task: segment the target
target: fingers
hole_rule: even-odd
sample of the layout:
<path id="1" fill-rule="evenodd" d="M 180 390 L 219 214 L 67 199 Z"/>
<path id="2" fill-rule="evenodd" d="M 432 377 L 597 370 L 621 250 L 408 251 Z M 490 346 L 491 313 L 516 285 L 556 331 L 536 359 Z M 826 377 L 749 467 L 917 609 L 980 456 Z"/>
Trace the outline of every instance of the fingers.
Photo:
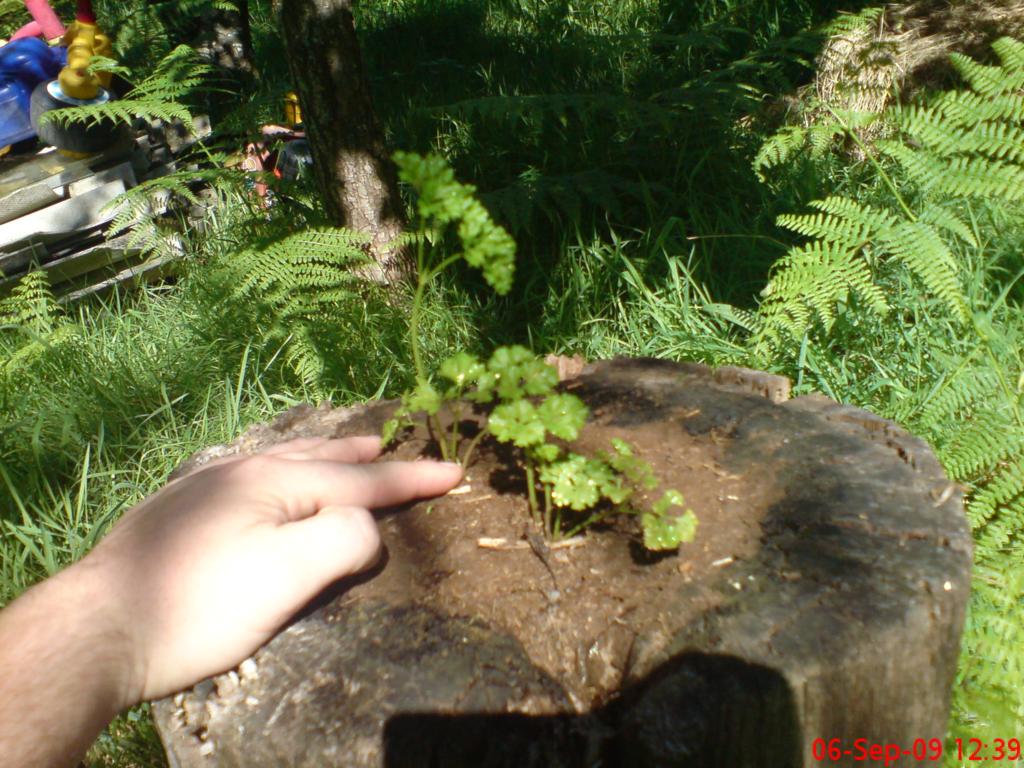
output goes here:
<path id="1" fill-rule="evenodd" d="M 453 463 L 428 461 L 409 462 L 386 462 L 346 467 L 349 473 L 359 478 L 346 489 L 347 503 L 372 509 L 400 504 L 416 499 L 441 495 L 452 489 L 463 477 L 463 468 Z"/>
<path id="2" fill-rule="evenodd" d="M 380 555 L 380 536 L 372 515 L 364 508 L 332 506 L 320 510 L 317 514 L 288 524 L 279 528 L 276 536 L 277 550 L 287 565 L 290 578 L 294 579 L 294 589 L 308 599 L 335 580 L 363 570 L 375 563 Z"/>
<path id="3" fill-rule="evenodd" d="M 370 435 L 335 439 L 319 437 L 313 438 L 298 438 L 263 449 L 256 454 L 235 454 L 214 459 L 192 469 L 181 477 L 187 477 L 208 469 L 242 461 L 253 455 L 273 456 L 297 460 L 324 460 L 348 463 L 363 463 L 370 462 L 379 455 L 381 448 L 379 436 Z"/>
<path id="4" fill-rule="evenodd" d="M 418 498 L 441 495 L 454 487 L 463 476 L 462 468 L 453 464 L 429 461 L 352 464 L 316 460 L 294 461 L 274 456 L 253 456 L 246 464 L 236 467 L 240 474 L 237 481 L 253 492 L 263 491 L 276 498 L 284 515 L 283 522 L 305 518 L 327 507 L 336 506 L 371 508 L 400 504 Z"/>
<path id="5" fill-rule="evenodd" d="M 339 439 L 319 438 L 300 438 L 272 446 L 259 452 L 263 455 L 272 455 L 299 460 L 313 459 L 335 461 L 347 463 L 365 463 L 371 461 L 379 455 L 381 448 L 379 436 L 371 435 Z"/>

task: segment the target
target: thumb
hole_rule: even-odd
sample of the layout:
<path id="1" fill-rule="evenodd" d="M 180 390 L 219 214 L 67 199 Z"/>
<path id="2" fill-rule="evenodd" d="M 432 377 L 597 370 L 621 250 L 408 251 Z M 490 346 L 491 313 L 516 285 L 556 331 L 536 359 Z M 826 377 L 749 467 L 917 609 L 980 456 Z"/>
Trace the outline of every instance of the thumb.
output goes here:
<path id="1" fill-rule="evenodd" d="M 315 594 L 335 580 L 361 571 L 376 563 L 380 553 L 381 539 L 375 520 L 368 510 L 359 507 L 327 506 L 312 516 L 286 524 L 279 529 L 279 545 L 281 554 L 287 559 L 296 590 L 305 598 Z"/>

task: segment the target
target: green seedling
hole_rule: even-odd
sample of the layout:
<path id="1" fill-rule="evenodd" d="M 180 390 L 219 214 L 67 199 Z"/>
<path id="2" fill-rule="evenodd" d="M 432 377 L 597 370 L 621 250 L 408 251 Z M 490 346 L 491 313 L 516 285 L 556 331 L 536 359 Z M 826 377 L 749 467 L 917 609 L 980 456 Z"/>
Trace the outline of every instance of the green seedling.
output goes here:
<path id="1" fill-rule="evenodd" d="M 641 520 L 645 546 L 652 550 L 665 550 L 677 548 L 680 543 L 692 541 L 695 536 L 698 521 L 692 510 L 685 508 L 685 500 L 677 490 L 669 489 L 661 499 L 653 504 L 650 511 L 642 513 Z M 683 508 L 682 514 L 676 515 L 667 514 L 672 507 Z"/>
<path id="2" fill-rule="evenodd" d="M 639 491 L 651 491 L 659 485 L 649 464 L 635 456 L 626 441 L 612 440 L 612 450 L 588 458 L 569 449 L 587 420 L 590 411 L 579 397 L 557 391 L 557 371 L 520 345 L 498 347 L 486 362 L 461 351 L 440 364 L 437 383 L 426 373 L 419 341 L 419 323 L 426 288 L 442 271 L 461 258 L 481 270 L 486 281 L 501 295 L 510 289 L 514 266 L 514 243 L 473 196 L 474 188 L 457 182 L 450 167 L 440 157 L 400 153 L 395 156 L 401 178 L 417 191 L 417 281 L 410 321 L 410 343 L 417 379 L 416 386 L 404 395 L 394 417 L 383 428 L 382 439 L 385 444 L 393 440 L 401 429 L 414 425 L 413 416 L 420 413 L 443 458 L 469 466 L 476 446 L 488 435 L 517 449 L 518 462 L 523 468 L 531 517 L 550 540 L 571 536 L 615 513 L 640 513 L 645 545 L 652 549 L 671 549 L 694 537 L 697 519 L 689 509 L 681 515 L 668 514 L 670 509 L 684 506 L 682 495 L 671 489 L 646 512 L 632 504 Z M 428 245 L 444 238 L 448 229 L 455 229 L 463 250 L 434 259 Z M 486 412 L 478 432 L 463 446 L 461 428 L 467 408 Z M 574 516 L 568 525 L 562 515 Z"/>
<path id="3" fill-rule="evenodd" d="M 417 192 L 416 209 L 417 231 L 412 235 L 416 257 L 416 285 L 410 317 L 409 337 L 417 384 L 413 391 L 406 396 L 396 417 L 385 425 L 382 436 L 384 443 L 390 442 L 411 413 L 424 412 L 429 430 L 437 440 L 444 459 L 455 459 L 451 443 L 441 435 L 439 412 L 444 399 L 457 400 L 460 374 L 457 361 L 452 363 L 453 386 L 439 393 L 430 381 L 423 362 L 419 334 L 425 292 L 430 283 L 447 268 L 461 259 L 481 271 L 486 282 L 501 296 L 510 290 L 514 273 L 515 243 L 505 230 L 494 223 L 486 209 L 474 196 L 475 188 L 457 181 L 449 164 L 441 156 L 399 152 L 393 155 L 401 178 Z M 427 247 L 446 237 L 454 229 L 462 249 L 433 259 L 435 249 Z"/>

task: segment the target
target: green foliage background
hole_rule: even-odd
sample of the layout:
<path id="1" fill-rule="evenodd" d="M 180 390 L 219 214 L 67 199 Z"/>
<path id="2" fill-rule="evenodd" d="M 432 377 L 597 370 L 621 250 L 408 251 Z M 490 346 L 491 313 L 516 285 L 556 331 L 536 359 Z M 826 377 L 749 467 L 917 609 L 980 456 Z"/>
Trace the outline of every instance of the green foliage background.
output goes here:
<path id="1" fill-rule="evenodd" d="M 517 274 L 508 296 L 495 297 L 472 269 L 457 269 L 430 286 L 421 324 L 428 368 L 461 348 L 479 354 L 506 342 L 591 358 L 630 354 L 756 366 L 791 376 L 799 393 L 817 391 L 898 421 L 930 441 L 952 478 L 966 487 L 976 547 L 974 582 L 949 735 L 990 740 L 1019 734 L 1024 723 L 1024 445 L 1021 301 L 1024 297 L 1024 128 L 1024 53 L 1019 43 L 1000 40 L 985 63 L 954 56 L 956 78 L 943 93 L 923 94 L 882 114 L 863 115 L 785 98 L 813 77 L 813 58 L 829 31 L 875 17 L 838 17 L 838 4 L 763 0 L 589 0 L 383 0 L 357 5 L 359 30 L 379 112 L 393 148 L 443 154 L 518 244 Z M 223 170 L 205 173 L 217 194 L 202 231 L 170 233 L 156 225 L 137 228 L 153 251 L 166 252 L 172 236 L 188 257 L 176 282 L 89 306 L 62 308 L 36 275 L 0 305 L 0 605 L 85 552 L 123 510 L 157 488 L 184 457 L 300 401 L 329 397 L 339 404 L 398 394 L 414 381 L 414 364 L 405 351 L 411 293 L 389 297 L 352 279 L 361 255 L 355 236 L 326 226 L 314 191 L 300 184 L 282 189 L 270 212 L 254 205 L 240 176 Z M 269 2 L 252 2 L 257 77 L 239 83 L 223 77 L 177 88 L 172 62 L 215 4 L 103 0 L 97 9 L 118 33 L 117 57 L 154 102 L 212 112 L 218 131 L 204 158 L 223 158 L 277 114 L 280 96 L 290 87 Z M 89 757 L 93 765 L 156 765 L 161 758 L 143 709 L 115 723 Z M 163 182 L 176 195 L 189 195 L 188 175 Z M 0 3 L 0 22 L 16 26 L 15 9 Z"/>

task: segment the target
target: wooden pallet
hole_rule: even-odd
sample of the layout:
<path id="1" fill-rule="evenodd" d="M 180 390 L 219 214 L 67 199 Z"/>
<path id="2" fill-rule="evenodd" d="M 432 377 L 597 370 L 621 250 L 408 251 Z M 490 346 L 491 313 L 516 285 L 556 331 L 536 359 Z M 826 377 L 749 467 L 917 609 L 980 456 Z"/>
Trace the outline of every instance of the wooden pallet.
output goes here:
<path id="1" fill-rule="evenodd" d="M 129 287 L 168 275 L 177 259 L 172 254 L 150 259 L 130 233 L 111 234 L 108 227 L 118 212 L 117 198 L 139 181 L 175 170 L 173 156 L 190 145 L 173 131 L 174 126 L 146 125 L 141 135 L 101 154 L 82 159 L 66 159 L 49 147 L 33 155 L 0 160 L 0 297 L 7 295 L 27 272 L 38 269 L 45 271 L 55 294 L 63 304 L 106 293 L 116 286 Z M 153 214 L 166 212 L 166 201 L 153 200 Z"/>

